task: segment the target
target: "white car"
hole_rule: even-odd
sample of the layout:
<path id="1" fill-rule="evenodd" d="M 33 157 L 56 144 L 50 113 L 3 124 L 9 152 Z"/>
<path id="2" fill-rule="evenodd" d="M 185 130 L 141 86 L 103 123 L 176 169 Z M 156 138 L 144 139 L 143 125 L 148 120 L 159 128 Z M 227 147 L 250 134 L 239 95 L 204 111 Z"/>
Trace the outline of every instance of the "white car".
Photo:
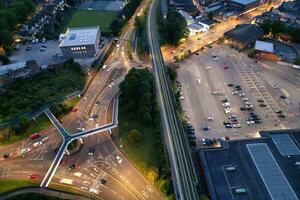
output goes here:
<path id="1" fill-rule="evenodd" d="M 226 102 L 221 105 L 224 107 L 229 107 L 230 105 L 230 103 L 228 102 Z"/>
<path id="2" fill-rule="evenodd" d="M 209 121 L 213 121 L 213 117 L 211 116 L 210 116 L 206 119 Z"/>
<path id="3" fill-rule="evenodd" d="M 233 91 L 232 94 L 234 95 L 238 95 L 239 94 L 238 91 Z"/>
<path id="4" fill-rule="evenodd" d="M 205 69 L 209 70 L 213 67 L 210 66 L 206 66 Z"/>
<path id="5" fill-rule="evenodd" d="M 250 105 L 248 104 L 244 106 L 246 107 L 245 108 L 249 109 L 247 108 L 253 108 L 253 105 L 251 103 Z"/>
<path id="6" fill-rule="evenodd" d="M 24 154 L 30 151 L 32 149 L 28 148 L 25 148 L 21 150 L 21 153 Z"/>
<path id="7" fill-rule="evenodd" d="M 103 68 L 104 70 L 107 66 L 108 65 L 103 65 L 102 69 Z"/>
<path id="8" fill-rule="evenodd" d="M 179 97 L 180 100 L 184 100 L 184 97 L 182 96 Z"/>
<path id="9" fill-rule="evenodd" d="M 90 173 L 90 175 L 91 177 L 96 178 L 96 176 L 92 173 Z"/>
<path id="10" fill-rule="evenodd" d="M 195 81 L 199 84 L 201 84 L 201 80 L 199 79 L 198 79 Z"/>
<path id="11" fill-rule="evenodd" d="M 92 193 L 99 195 L 100 192 L 98 192 L 100 191 L 94 188 L 90 188 L 89 192 Z"/>
<path id="12" fill-rule="evenodd" d="M 253 104 L 249 101 L 245 102 L 245 105 L 251 105 Z"/>
<path id="13" fill-rule="evenodd" d="M 123 160 L 120 156 L 115 156 L 118 163 L 120 164 L 124 161 Z"/>
<path id="14" fill-rule="evenodd" d="M 249 99 L 245 97 L 240 100 L 244 101 L 249 101 Z"/>
<path id="15" fill-rule="evenodd" d="M 225 115 L 226 114 L 232 113 L 231 112 L 231 108 L 224 108 Z"/>
<path id="16" fill-rule="evenodd" d="M 43 144 L 43 142 L 41 141 L 37 141 L 39 142 L 35 142 L 33 145 L 33 147 L 37 147 Z"/>
<path id="17" fill-rule="evenodd" d="M 202 145 L 206 145 L 206 139 L 204 138 L 201 139 Z"/>
<path id="18" fill-rule="evenodd" d="M 275 84 L 276 85 L 273 85 L 274 90 L 275 89 L 279 89 L 279 86 Z"/>
<path id="19" fill-rule="evenodd" d="M 239 96 L 241 97 L 245 96 L 245 93 L 240 93 Z"/>
<path id="20" fill-rule="evenodd" d="M 248 120 L 246 123 L 249 125 L 255 124 L 255 122 L 251 120 Z"/>
<path id="21" fill-rule="evenodd" d="M 239 124 L 233 124 L 233 128 L 241 128 L 241 125 Z"/>
<path id="22" fill-rule="evenodd" d="M 110 66 L 107 70 L 108 72 L 111 71 L 111 67 Z"/>

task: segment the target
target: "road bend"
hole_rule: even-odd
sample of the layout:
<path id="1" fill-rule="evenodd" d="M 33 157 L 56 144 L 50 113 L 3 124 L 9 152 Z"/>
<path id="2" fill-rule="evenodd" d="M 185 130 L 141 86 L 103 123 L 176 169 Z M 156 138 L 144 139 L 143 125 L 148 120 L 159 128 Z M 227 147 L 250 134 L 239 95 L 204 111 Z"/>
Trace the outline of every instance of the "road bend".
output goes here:
<path id="1" fill-rule="evenodd" d="M 176 103 L 175 98 L 171 90 L 171 86 L 169 78 L 166 73 L 164 64 L 160 48 L 156 24 L 156 12 L 159 2 L 158 0 L 153 0 L 153 1 L 149 9 L 147 21 L 147 32 L 152 62 L 154 71 L 155 81 L 158 98 L 163 125 L 163 129 L 171 164 L 171 168 L 176 199 L 185 200 L 195 200 L 199 199 L 196 187 L 198 182 L 190 150 L 188 145 L 188 141 L 183 129 L 182 124 L 179 118 L 179 114 L 176 110 Z"/>

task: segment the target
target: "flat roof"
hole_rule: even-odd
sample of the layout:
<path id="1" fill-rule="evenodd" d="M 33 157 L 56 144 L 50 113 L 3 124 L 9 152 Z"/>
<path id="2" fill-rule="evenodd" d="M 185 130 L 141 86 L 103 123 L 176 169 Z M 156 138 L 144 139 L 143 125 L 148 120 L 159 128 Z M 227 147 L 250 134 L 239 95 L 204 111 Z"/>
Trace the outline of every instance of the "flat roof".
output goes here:
<path id="1" fill-rule="evenodd" d="M 188 28 L 196 30 L 199 30 L 205 27 L 201 25 L 196 23 L 193 23 L 189 25 Z"/>
<path id="2" fill-rule="evenodd" d="M 295 145 L 299 148 L 300 140 L 300 129 L 296 130 L 264 131 L 260 132 L 261 138 L 248 139 L 238 140 L 222 141 L 222 146 L 217 148 L 201 149 L 199 155 L 210 195 L 212 200 L 219 199 L 233 200 L 240 199 L 273 199 L 274 193 L 280 194 L 275 199 L 298 199 L 300 196 L 300 167 L 294 163 L 300 162 L 300 155 L 282 155 L 278 146 L 274 142 L 271 136 L 276 134 L 276 138 L 280 135 L 289 135 Z M 236 188 L 245 188 L 247 193 L 237 194 L 235 191 Z M 225 169 L 229 166 L 232 166 L 236 169 L 232 171 Z M 282 184 L 284 179 L 288 184 Z M 287 193 L 286 186 L 291 192 Z"/>
<path id="3" fill-rule="evenodd" d="M 274 45 L 273 43 L 267 42 L 256 40 L 255 45 L 255 50 L 263 51 L 267 52 L 274 53 Z"/>
<path id="4" fill-rule="evenodd" d="M 251 24 L 240 24 L 242 25 L 237 25 L 235 28 L 228 31 L 224 33 L 224 36 L 234 39 L 246 44 L 253 43 L 258 39 L 260 39 L 263 35 L 263 31 L 259 26 Z"/>
<path id="5" fill-rule="evenodd" d="M 0 66 L 0 76 L 1 76 L 10 72 L 10 71 L 14 71 L 22 68 L 26 66 L 26 61 L 22 62 L 14 63 L 11 64 L 5 65 Z"/>
<path id="6" fill-rule="evenodd" d="M 257 1 L 258 0 L 232 0 L 230 1 L 235 2 L 243 5 L 247 5 Z"/>
<path id="7" fill-rule="evenodd" d="M 96 42 L 98 30 L 99 32 L 100 30 L 99 26 L 94 26 L 96 27 L 86 27 L 72 28 L 68 28 L 65 34 L 65 36 L 63 40 L 61 41 L 60 46 L 60 47 L 67 46 L 77 46 L 95 44 Z"/>

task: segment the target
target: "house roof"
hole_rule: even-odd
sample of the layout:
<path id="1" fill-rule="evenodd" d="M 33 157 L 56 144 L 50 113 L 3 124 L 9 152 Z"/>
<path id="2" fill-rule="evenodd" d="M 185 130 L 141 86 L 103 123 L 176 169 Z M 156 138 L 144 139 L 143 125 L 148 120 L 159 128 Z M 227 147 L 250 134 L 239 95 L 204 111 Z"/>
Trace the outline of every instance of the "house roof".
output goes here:
<path id="1" fill-rule="evenodd" d="M 260 29 L 257 25 L 249 24 L 243 24 L 235 27 L 235 28 L 224 33 L 224 36 L 241 42 L 248 45 L 256 40 L 261 38 L 263 36 L 263 32 L 261 28 Z"/>
<path id="2" fill-rule="evenodd" d="M 67 46 L 86 45 L 94 44 L 96 43 L 97 35 L 98 31 L 100 31 L 99 26 L 94 26 L 96 27 L 88 27 L 72 28 L 68 28 L 65 34 L 65 38 L 61 41 L 60 46 L 61 47 Z"/>
<path id="3" fill-rule="evenodd" d="M 6 65 L 0 66 L 0 76 L 4 75 L 12 71 L 14 71 L 22 68 L 26 66 L 26 61 L 22 62 L 20 62 Z"/>
<path id="4" fill-rule="evenodd" d="M 274 45 L 273 43 L 267 42 L 256 40 L 255 45 L 255 50 L 263 51 L 267 52 L 274 53 Z"/>

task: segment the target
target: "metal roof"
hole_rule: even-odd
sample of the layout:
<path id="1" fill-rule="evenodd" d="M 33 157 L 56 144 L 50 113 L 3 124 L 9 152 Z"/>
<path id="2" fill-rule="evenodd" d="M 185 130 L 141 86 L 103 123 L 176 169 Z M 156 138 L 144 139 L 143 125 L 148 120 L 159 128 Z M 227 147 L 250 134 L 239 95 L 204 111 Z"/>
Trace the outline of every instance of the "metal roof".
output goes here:
<path id="1" fill-rule="evenodd" d="M 65 34 L 65 38 L 61 41 L 60 46 L 60 47 L 69 46 L 78 46 L 87 45 L 96 44 L 97 34 L 100 31 L 99 26 L 94 26 L 96 27 L 88 27 L 72 28 L 68 28 Z"/>
<path id="2" fill-rule="evenodd" d="M 26 61 L 22 62 L 20 62 L 6 65 L 0 66 L 0 76 L 4 75 L 12 71 L 14 71 L 22 68 L 26 66 Z"/>
<path id="3" fill-rule="evenodd" d="M 274 53 L 274 44 L 269 42 L 267 42 L 256 40 L 255 45 L 255 50 L 263 51 L 267 52 Z"/>
<path id="4" fill-rule="evenodd" d="M 269 148 L 266 143 L 255 143 L 251 144 L 246 144 L 248 150 L 257 169 L 270 195 L 272 200 L 298 200 L 298 199 L 293 189 L 286 178 Z"/>
<path id="5" fill-rule="evenodd" d="M 258 0 L 232 0 L 230 1 L 235 2 L 243 5 L 247 5 L 257 1 Z"/>

